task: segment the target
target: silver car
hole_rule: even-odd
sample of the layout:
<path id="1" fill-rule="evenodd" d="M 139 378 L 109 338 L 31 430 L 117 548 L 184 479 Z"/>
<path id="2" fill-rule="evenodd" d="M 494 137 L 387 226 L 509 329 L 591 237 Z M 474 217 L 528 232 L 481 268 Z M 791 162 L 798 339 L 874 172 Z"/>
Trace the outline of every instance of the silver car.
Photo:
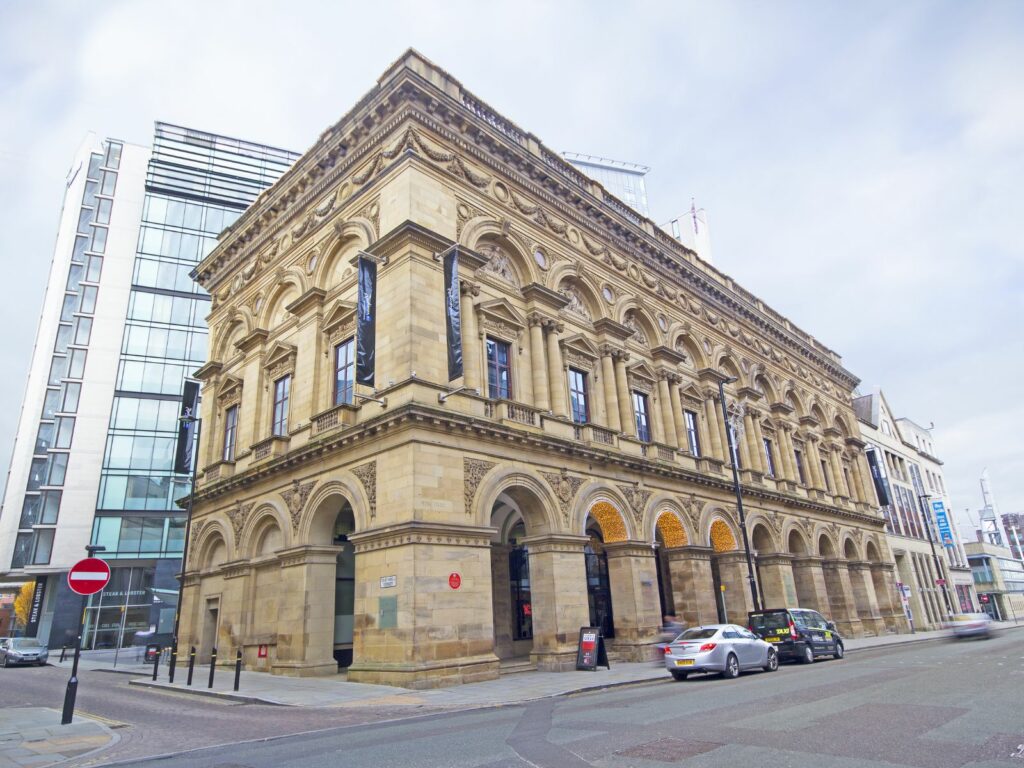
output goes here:
<path id="1" fill-rule="evenodd" d="M 6 667 L 16 664 L 35 664 L 42 666 L 46 664 L 48 659 L 48 650 L 46 646 L 40 644 L 36 638 L 20 638 L 4 638 L 0 643 L 0 666 Z"/>
<path id="2" fill-rule="evenodd" d="M 730 624 L 716 624 L 692 627 L 684 631 L 665 648 L 665 664 L 675 680 L 684 680 L 692 672 L 716 672 L 727 678 L 736 678 L 743 670 L 760 669 L 769 672 L 777 671 L 779 664 L 777 651 L 772 645 L 759 638 L 745 628 Z"/>

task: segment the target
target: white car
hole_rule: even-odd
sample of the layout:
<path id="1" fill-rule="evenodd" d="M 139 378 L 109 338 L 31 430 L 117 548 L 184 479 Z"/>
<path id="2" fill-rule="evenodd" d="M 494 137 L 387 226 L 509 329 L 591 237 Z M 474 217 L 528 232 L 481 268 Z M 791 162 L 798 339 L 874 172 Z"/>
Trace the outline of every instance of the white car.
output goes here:
<path id="1" fill-rule="evenodd" d="M 688 628 L 665 648 L 665 664 L 675 680 L 685 680 L 691 672 L 717 672 L 726 678 L 737 678 L 741 671 L 756 669 L 772 672 L 777 671 L 779 663 L 777 649 L 745 628 L 730 624 L 714 624 Z"/>

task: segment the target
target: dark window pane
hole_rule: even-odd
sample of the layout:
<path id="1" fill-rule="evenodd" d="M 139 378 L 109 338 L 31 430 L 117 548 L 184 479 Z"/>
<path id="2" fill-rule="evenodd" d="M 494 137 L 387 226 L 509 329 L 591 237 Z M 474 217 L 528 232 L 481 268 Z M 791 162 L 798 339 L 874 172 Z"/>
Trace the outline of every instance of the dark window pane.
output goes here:
<path id="1" fill-rule="evenodd" d="M 38 523 L 41 515 L 42 499 L 41 495 L 26 495 L 24 499 L 19 528 L 24 529 L 30 528 Z"/>

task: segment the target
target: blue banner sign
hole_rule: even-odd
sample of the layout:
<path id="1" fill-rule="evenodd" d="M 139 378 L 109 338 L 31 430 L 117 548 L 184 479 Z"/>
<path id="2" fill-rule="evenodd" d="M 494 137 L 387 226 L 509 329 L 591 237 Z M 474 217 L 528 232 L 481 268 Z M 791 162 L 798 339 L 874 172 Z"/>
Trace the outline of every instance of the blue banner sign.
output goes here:
<path id="1" fill-rule="evenodd" d="M 936 520 L 941 542 L 944 546 L 951 547 L 955 546 L 947 512 L 941 500 L 932 501 L 932 508 Z"/>

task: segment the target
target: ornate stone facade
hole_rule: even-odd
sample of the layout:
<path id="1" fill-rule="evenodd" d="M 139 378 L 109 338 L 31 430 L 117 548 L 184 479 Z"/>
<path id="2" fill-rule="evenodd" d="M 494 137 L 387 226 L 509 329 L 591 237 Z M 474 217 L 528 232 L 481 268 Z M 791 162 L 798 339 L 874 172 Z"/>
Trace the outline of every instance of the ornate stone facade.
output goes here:
<path id="1" fill-rule="evenodd" d="M 333 673 L 341 659 L 351 679 L 424 687 L 496 676 L 500 658 L 528 654 L 543 669 L 571 668 L 578 628 L 598 621 L 620 658 L 643 658 L 650 650 L 662 612 L 676 612 L 691 622 L 746 617 L 749 595 L 717 386 L 723 379 L 734 411 L 749 536 L 757 557 L 760 589 L 767 602 L 819 608 L 851 633 L 901 630 L 889 555 L 849 401 L 856 381 L 834 353 L 611 196 L 419 55 L 410 51 L 388 70 L 376 86 L 232 227 L 195 273 L 214 298 L 209 361 L 199 372 L 207 390 L 226 396 L 204 398 L 201 467 L 184 601 L 182 643 L 243 649 L 248 667 L 298 675 Z M 376 390 L 345 387 L 345 344 L 351 339 L 357 287 L 353 261 L 360 250 L 378 260 Z M 448 382 L 442 251 L 459 245 L 465 375 Z M 224 404 L 238 404 L 237 450 L 227 472 L 222 456 Z M 509 397 L 488 389 L 500 374 L 509 383 Z M 281 428 L 280 381 L 290 384 Z"/>

